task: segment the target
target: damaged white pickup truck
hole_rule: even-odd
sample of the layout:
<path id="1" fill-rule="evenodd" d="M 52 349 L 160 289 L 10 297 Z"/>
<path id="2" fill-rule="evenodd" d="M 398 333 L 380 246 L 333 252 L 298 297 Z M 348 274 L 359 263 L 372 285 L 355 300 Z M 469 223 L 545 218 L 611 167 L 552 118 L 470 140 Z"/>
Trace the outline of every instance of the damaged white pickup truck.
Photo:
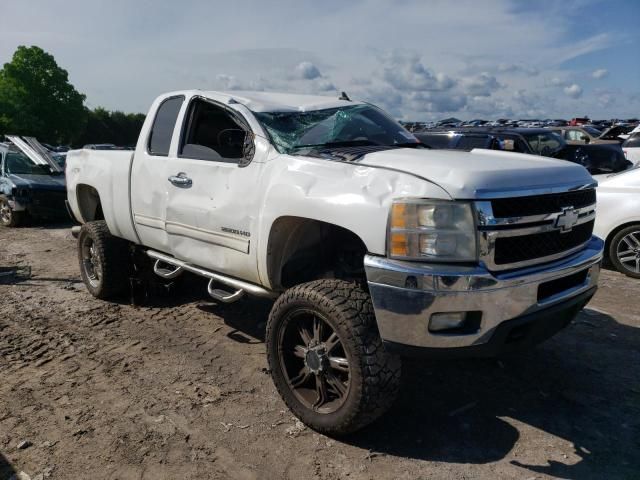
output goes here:
<path id="1" fill-rule="evenodd" d="M 583 167 L 565 161 L 489 150 L 431 151 L 377 107 L 347 99 L 266 93 L 182 91 L 163 95 L 154 102 L 144 125 L 135 151 L 70 151 L 66 169 L 69 207 L 82 225 L 78 235 L 80 268 L 87 288 L 97 298 L 108 298 L 126 289 L 135 259 L 143 256 L 158 275 L 170 279 L 187 270 L 209 279 L 208 292 L 218 302 L 234 302 L 246 294 L 275 298 L 266 331 L 268 360 L 275 386 L 292 412 L 311 428 L 331 434 L 349 433 L 371 422 L 390 406 L 398 390 L 402 355 L 489 356 L 535 344 L 565 327 L 595 293 L 604 243 L 592 235 L 595 213 L 595 182 Z"/>

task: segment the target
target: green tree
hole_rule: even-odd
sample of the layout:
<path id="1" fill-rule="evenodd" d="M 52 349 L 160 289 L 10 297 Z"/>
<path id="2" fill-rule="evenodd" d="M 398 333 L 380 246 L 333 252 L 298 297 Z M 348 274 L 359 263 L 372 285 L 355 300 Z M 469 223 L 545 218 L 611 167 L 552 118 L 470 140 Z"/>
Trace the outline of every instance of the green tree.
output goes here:
<path id="1" fill-rule="evenodd" d="M 111 143 L 121 146 L 135 146 L 140 131 L 145 118 L 145 114 L 128 114 L 118 111 L 109 111 L 101 107 L 91 110 L 87 110 L 87 122 L 83 132 L 76 141 L 77 145 L 81 146 L 85 144 L 104 143 Z"/>
<path id="2" fill-rule="evenodd" d="M 69 82 L 67 71 L 58 66 L 53 56 L 36 46 L 27 47 L 19 46 L 15 52 L 11 61 L 5 64 L 0 71 L 0 133 L 37 136 L 40 140 L 51 143 L 71 143 L 82 133 L 86 119 L 86 111 L 83 104 L 85 96 L 77 91 Z"/>

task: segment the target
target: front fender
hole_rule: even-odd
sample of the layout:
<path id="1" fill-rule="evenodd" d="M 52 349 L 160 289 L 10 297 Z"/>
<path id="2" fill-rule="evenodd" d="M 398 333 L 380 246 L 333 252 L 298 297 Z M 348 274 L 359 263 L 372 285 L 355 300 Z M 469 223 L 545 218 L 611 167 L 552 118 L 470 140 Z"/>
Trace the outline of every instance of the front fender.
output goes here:
<path id="1" fill-rule="evenodd" d="M 394 198 L 405 197 L 417 197 L 443 199 L 451 199 L 446 191 L 439 186 L 407 173 L 387 169 L 327 160 L 280 155 L 266 164 L 265 177 L 271 180 L 265 186 L 265 195 L 260 217 L 258 247 L 260 253 L 258 257 L 260 277 L 264 284 L 269 285 L 267 270 L 267 249 L 271 228 L 278 219 L 285 216 L 300 217 L 332 224 L 349 230 L 361 239 L 370 253 L 384 255 L 386 251 L 386 234 L 389 209 Z"/>

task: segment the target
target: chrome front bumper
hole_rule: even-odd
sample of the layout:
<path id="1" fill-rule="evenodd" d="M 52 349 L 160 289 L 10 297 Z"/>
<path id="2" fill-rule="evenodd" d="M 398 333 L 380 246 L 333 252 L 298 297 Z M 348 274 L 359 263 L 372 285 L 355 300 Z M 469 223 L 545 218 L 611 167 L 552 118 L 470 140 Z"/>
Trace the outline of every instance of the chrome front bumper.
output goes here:
<path id="1" fill-rule="evenodd" d="M 385 257 L 369 255 L 365 256 L 365 268 L 378 326 L 382 339 L 386 342 L 408 346 L 435 349 L 453 349 L 481 345 L 488 343 L 500 325 L 507 321 L 531 315 L 546 310 L 557 311 L 557 307 L 595 290 L 599 276 L 604 244 L 602 240 L 594 236 L 583 250 L 557 261 L 540 266 L 525 268 L 505 273 L 492 273 L 482 267 L 429 264 L 392 260 Z M 480 326 L 476 331 L 468 333 L 435 333 L 429 331 L 429 322 L 432 314 L 446 312 L 481 312 Z M 584 281 L 539 300 L 538 287 L 542 284 L 587 271 Z"/>

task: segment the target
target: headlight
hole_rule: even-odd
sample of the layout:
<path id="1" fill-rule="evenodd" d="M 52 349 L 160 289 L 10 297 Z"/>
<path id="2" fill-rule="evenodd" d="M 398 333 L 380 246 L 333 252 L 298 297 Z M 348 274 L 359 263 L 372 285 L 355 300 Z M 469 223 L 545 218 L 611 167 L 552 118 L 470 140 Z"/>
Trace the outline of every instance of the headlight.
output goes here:
<path id="1" fill-rule="evenodd" d="M 390 215 L 388 239 L 388 253 L 391 258 L 434 261 L 472 262 L 477 261 L 476 232 L 472 203 L 466 202 L 414 199 L 400 199 L 393 202 Z"/>

